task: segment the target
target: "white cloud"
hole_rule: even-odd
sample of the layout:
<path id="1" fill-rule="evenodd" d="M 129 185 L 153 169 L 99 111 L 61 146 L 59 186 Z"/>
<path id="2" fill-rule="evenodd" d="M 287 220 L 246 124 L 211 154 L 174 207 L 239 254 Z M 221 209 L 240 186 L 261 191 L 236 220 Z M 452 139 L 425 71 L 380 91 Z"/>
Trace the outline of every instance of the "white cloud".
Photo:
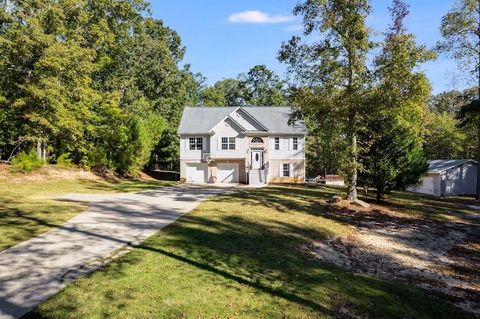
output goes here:
<path id="1" fill-rule="evenodd" d="M 299 31 L 303 30 L 303 25 L 293 25 L 289 26 L 283 29 L 284 31 L 291 32 Z"/>
<path id="2" fill-rule="evenodd" d="M 257 24 L 276 23 L 281 23 L 293 21 L 295 18 L 294 16 L 278 15 L 272 15 L 259 11 L 245 11 L 241 12 L 235 13 L 229 16 L 228 19 L 231 23 L 253 23 Z"/>

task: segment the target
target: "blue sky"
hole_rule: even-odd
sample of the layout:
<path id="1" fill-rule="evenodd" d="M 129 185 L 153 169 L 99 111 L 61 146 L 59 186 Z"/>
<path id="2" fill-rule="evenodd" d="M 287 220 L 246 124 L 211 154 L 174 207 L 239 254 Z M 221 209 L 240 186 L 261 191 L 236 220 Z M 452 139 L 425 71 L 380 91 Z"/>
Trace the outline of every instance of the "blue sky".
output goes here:
<path id="1" fill-rule="evenodd" d="M 223 78 L 234 77 L 239 73 L 248 71 L 253 65 L 264 64 L 283 76 L 286 68 L 275 59 L 282 42 L 302 33 L 299 29 L 300 19 L 291 16 L 292 9 L 299 0 L 156 0 L 152 0 L 153 16 L 162 20 L 178 32 L 187 48 L 185 62 L 191 64 L 193 72 L 201 72 L 211 84 Z M 452 8 L 454 0 L 409 0 L 411 14 L 407 20 L 408 30 L 416 35 L 418 43 L 433 47 L 440 38 L 439 27 L 442 16 Z M 431 81 L 435 94 L 445 90 L 460 89 L 464 87 L 455 62 L 441 55 L 437 60 L 422 66 Z M 390 4 L 391 0 L 371 0 L 373 11 L 367 23 L 375 32 L 382 32 L 388 25 L 390 18 L 387 8 Z"/>

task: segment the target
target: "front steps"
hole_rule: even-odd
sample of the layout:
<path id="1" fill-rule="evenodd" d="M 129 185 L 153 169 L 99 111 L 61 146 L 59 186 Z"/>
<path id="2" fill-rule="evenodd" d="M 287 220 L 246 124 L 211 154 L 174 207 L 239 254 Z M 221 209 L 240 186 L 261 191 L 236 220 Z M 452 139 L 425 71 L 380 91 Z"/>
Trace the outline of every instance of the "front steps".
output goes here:
<path id="1" fill-rule="evenodd" d="M 251 169 L 249 172 L 248 176 L 249 178 L 249 185 L 254 186 L 261 186 L 266 184 L 267 183 L 266 176 L 266 172 L 265 170 L 255 169 Z"/>

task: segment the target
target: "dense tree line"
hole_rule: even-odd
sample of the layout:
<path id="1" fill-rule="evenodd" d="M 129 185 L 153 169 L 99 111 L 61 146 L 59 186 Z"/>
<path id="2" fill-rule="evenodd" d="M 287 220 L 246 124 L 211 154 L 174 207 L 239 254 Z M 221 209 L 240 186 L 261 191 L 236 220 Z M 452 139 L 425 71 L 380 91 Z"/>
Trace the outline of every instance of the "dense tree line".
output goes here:
<path id="1" fill-rule="evenodd" d="M 435 159 L 456 159 L 461 158 L 472 159 L 476 158 L 477 138 L 476 126 L 471 123 L 462 126 L 461 113 L 462 107 L 469 104 L 476 99 L 477 91 L 476 87 L 461 91 L 451 91 L 445 92 L 432 96 L 429 102 L 429 112 L 427 124 L 427 135 L 425 148 L 428 158 Z"/>
<path id="2" fill-rule="evenodd" d="M 70 1 L 29 0 L 4 2 L 0 9 L 0 122 L 0 145 L 1 155 L 4 159 L 18 150 L 27 150 L 33 147 L 41 148 L 41 154 L 48 154 L 46 160 L 54 162 L 60 156 L 67 153 L 76 163 L 91 167 L 104 167 L 122 172 L 138 171 L 153 159 L 170 155 L 172 163 L 177 155 L 175 131 L 181 115 L 182 108 L 195 97 L 197 85 L 194 77 L 188 69 L 179 67 L 185 50 L 177 33 L 149 15 L 147 3 L 141 0 L 96 0 Z"/>
<path id="3" fill-rule="evenodd" d="M 404 22 L 410 7 L 402 0 L 393 0 L 390 8 L 391 22 L 381 41 L 374 42 L 366 21 L 371 11 L 369 0 L 305 0 L 294 7 L 294 14 L 302 17 L 306 39 L 296 36 L 283 44 L 277 58 L 288 67 L 288 82 L 261 64 L 234 78 L 222 79 L 209 87 L 201 74 L 192 74 L 188 66 L 180 67 L 185 51 L 178 34 L 150 15 L 148 3 L 142 0 L 74 0 L 2 1 L 0 11 L 0 159 L 7 159 L 20 152 L 34 149 L 49 162 L 68 159 L 83 166 L 112 169 L 123 173 L 141 170 L 148 165 L 171 169 L 178 168 L 178 140 L 176 132 L 185 105 L 210 106 L 276 106 L 295 105 L 294 119 L 303 119 L 310 130 L 307 140 L 307 174 L 333 173 L 344 174 L 348 183 L 348 199 L 357 199 L 357 185 L 376 187 L 378 200 L 391 189 L 414 183 L 426 171 L 426 159 L 480 158 L 480 104 L 477 86 L 462 92 L 453 91 L 431 96 L 430 83 L 419 67 L 439 54 L 448 53 L 462 64 L 467 78 L 480 78 L 479 17 L 478 0 L 461 0 L 443 19 L 440 29 L 444 38 L 433 51 L 416 43 L 414 35 L 408 32 Z"/>
<path id="4" fill-rule="evenodd" d="M 276 73 L 269 69 L 264 65 L 256 65 L 250 69 L 247 73 L 241 73 L 235 78 L 229 78 L 218 81 L 214 85 L 204 87 L 200 94 L 200 104 L 206 106 L 245 106 L 249 105 L 260 106 L 284 106 L 288 104 L 288 99 L 286 81 L 282 80 Z"/>

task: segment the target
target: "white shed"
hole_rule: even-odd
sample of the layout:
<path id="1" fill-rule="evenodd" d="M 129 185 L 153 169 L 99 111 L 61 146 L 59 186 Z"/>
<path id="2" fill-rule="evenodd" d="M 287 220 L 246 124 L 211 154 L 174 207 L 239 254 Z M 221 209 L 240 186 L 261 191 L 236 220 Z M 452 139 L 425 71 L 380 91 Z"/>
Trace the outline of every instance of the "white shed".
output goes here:
<path id="1" fill-rule="evenodd" d="M 476 194 L 477 162 L 473 160 L 432 160 L 428 162 L 429 167 L 426 175 L 422 177 L 417 185 L 408 186 L 407 190 L 409 191 L 437 196 L 471 195 Z"/>

